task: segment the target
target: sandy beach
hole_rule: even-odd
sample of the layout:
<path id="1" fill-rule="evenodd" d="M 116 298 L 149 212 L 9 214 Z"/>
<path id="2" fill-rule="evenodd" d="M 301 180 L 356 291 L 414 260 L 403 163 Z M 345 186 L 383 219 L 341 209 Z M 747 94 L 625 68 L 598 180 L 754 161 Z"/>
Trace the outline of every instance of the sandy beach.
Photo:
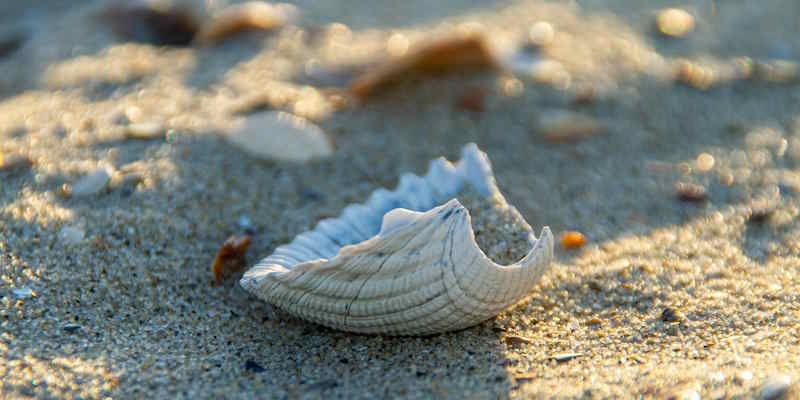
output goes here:
<path id="1" fill-rule="evenodd" d="M 0 163 L 0 398 L 451 398 L 455 399 L 558 398 L 800 398 L 800 79 L 752 79 L 725 75 L 733 66 L 800 61 L 800 2 L 788 0 L 761 2 L 690 0 L 675 4 L 658 0 L 500 1 L 387 2 L 383 3 L 297 1 L 299 20 L 269 33 L 246 33 L 214 46 L 160 46 L 123 39 L 96 17 L 107 1 L 7 1 L 0 5 Z M 571 251 L 557 245 L 555 261 L 530 297 L 490 321 L 462 331 L 424 337 L 367 336 L 336 331 L 298 320 L 250 296 L 232 279 L 218 286 L 211 283 L 211 262 L 228 236 L 252 232 L 248 266 L 351 203 L 363 203 L 376 188 L 394 188 L 402 172 L 424 173 L 430 160 L 440 156 L 456 161 L 463 146 L 472 141 L 489 155 L 501 191 L 538 233 L 546 225 L 557 235 L 572 229 L 586 236 L 587 245 Z M 450 32 L 479 32 L 502 54 L 530 35 L 531 25 L 546 20 L 555 36 L 539 52 L 560 71 L 555 81 L 508 70 L 456 73 L 445 77 L 412 79 L 360 103 L 339 96 L 349 70 L 385 58 L 393 36 L 413 44 Z M 334 146 L 331 157 L 303 163 L 260 159 L 224 139 L 239 119 L 264 109 L 290 112 L 319 125 Z M 548 135 L 542 121 L 563 112 L 586 117 L 605 127 L 601 134 L 561 142 Z M 694 16 L 694 30 L 681 39 L 666 38 L 654 31 L 654 15 L 663 7 L 680 7 Z M 100 189 L 81 193 L 80 180 L 101 170 L 109 176 Z M 132 126 L 152 126 L 158 133 L 143 139 L 131 134 Z M 463 107 L 463 97 L 480 91 L 480 107 Z M 674 65 L 701 66 L 682 68 L 687 78 L 669 73 Z"/>

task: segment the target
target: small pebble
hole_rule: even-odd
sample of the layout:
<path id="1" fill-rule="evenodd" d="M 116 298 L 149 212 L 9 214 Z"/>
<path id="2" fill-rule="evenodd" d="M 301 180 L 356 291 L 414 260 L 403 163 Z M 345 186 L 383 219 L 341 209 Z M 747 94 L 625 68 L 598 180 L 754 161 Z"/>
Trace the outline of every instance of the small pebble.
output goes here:
<path id="1" fill-rule="evenodd" d="M 660 314 L 660 319 L 665 322 L 678 322 L 684 319 L 683 315 L 675 309 L 670 307 L 667 307 L 662 310 L 661 316 Z"/>
<path id="2" fill-rule="evenodd" d="M 715 164 L 715 159 L 711 154 L 707 153 L 701 153 L 696 159 L 695 163 L 696 169 L 700 172 L 706 172 L 712 169 Z"/>
<path id="3" fill-rule="evenodd" d="M 351 94 L 360 99 L 364 100 L 371 96 L 385 92 L 390 87 L 407 78 L 414 76 L 428 76 L 470 70 L 484 70 L 493 69 L 498 66 L 498 62 L 484 37 L 478 34 L 440 38 L 426 42 L 408 50 L 404 56 L 392 58 L 368 70 L 356 77 L 350 87 Z"/>
<path id="4" fill-rule="evenodd" d="M 584 235 L 580 232 L 576 231 L 565 231 L 561 237 L 561 244 L 564 249 L 576 249 L 581 247 L 586 244 L 586 239 Z"/>
<path id="5" fill-rule="evenodd" d="M 226 136 L 228 141 L 247 153 L 262 159 L 301 162 L 306 162 L 312 159 L 328 157 L 333 154 L 333 148 L 324 131 L 316 125 L 304 119 L 288 113 L 276 111 L 269 111 L 246 116 L 231 133 Z"/>
<path id="6" fill-rule="evenodd" d="M 259 1 L 252 1 L 229 6 L 221 10 L 208 22 L 201 26 L 194 39 L 196 43 L 203 45 L 211 45 L 219 43 L 241 33 L 252 31 L 269 31 L 279 28 L 295 21 L 298 16 L 298 9 L 291 4 L 279 3 L 272 4 Z"/>
<path id="7" fill-rule="evenodd" d="M 99 193 L 105 189 L 110 179 L 109 173 L 103 169 L 101 169 L 83 177 L 73 184 L 71 194 L 74 197 L 83 197 L 95 195 Z"/>
<path id="8" fill-rule="evenodd" d="M 31 288 L 27 287 L 23 287 L 19 288 L 16 288 L 11 290 L 11 291 L 15 298 L 20 299 L 26 299 L 31 297 L 35 295 L 35 294 Z"/>
<path id="9" fill-rule="evenodd" d="M 65 245 L 70 246 L 80 244 L 84 240 L 85 236 L 84 230 L 78 227 L 74 226 L 65 226 L 59 231 L 58 235 L 58 239 Z"/>
<path id="10" fill-rule="evenodd" d="M 108 25 L 115 34 L 123 39 L 157 45 L 167 45 L 180 46 L 189 45 L 199 28 L 202 10 L 183 4 L 176 3 L 172 5 L 167 2 L 145 1 L 123 2 L 114 2 L 97 15 L 98 19 Z"/>
<path id="11" fill-rule="evenodd" d="M 532 340 L 526 337 L 514 335 L 508 335 L 502 338 L 508 344 L 512 346 L 516 346 L 525 344 L 529 344 L 533 341 Z"/>
<path id="12" fill-rule="evenodd" d="M 134 123 L 127 126 L 125 130 L 125 138 L 142 140 L 163 139 L 165 130 L 162 124 L 155 122 L 144 122 L 142 123 Z"/>
<path id="13" fill-rule="evenodd" d="M 661 34 L 669 37 L 678 38 L 684 37 L 694 29 L 695 23 L 693 16 L 685 10 L 674 8 L 668 8 L 658 12 L 656 19 L 657 28 Z"/>
<path id="14" fill-rule="evenodd" d="M 63 330 L 68 333 L 74 333 L 78 331 L 81 327 L 80 325 L 74 324 L 67 324 L 63 326 L 62 325 L 62 330 Z"/>
<path id="15" fill-rule="evenodd" d="M 261 373 L 266 371 L 264 367 L 263 367 L 252 359 L 248 359 L 245 363 L 245 370 L 251 372 L 257 373 Z"/>
<path id="16" fill-rule="evenodd" d="M 676 191 L 680 200 L 688 202 L 703 202 L 708 199 L 708 195 L 707 191 L 705 187 L 701 185 L 690 183 L 680 182 L 676 184 Z"/>
<path id="17" fill-rule="evenodd" d="M 792 378 L 788 375 L 778 375 L 767 378 L 766 382 L 761 387 L 759 391 L 759 398 L 762 400 L 784 400 L 797 399 L 800 395 L 800 390 L 790 390 L 792 386 Z"/>
<path id="18" fill-rule="evenodd" d="M 0 59 L 9 56 L 22 46 L 22 45 L 27 39 L 27 35 L 21 32 L 14 32 L 0 37 Z"/>
<path id="19" fill-rule="evenodd" d="M 544 21 L 540 21 L 535 23 L 530 27 L 528 36 L 530 43 L 536 46 L 540 47 L 544 47 L 548 45 L 553 41 L 555 34 L 555 30 L 552 25 L 548 22 Z"/>
<path id="20" fill-rule="evenodd" d="M 609 131 L 604 124 L 592 117 L 564 110 L 545 111 L 539 118 L 538 123 L 538 128 L 547 140 L 556 143 L 566 143 L 579 141 Z"/>

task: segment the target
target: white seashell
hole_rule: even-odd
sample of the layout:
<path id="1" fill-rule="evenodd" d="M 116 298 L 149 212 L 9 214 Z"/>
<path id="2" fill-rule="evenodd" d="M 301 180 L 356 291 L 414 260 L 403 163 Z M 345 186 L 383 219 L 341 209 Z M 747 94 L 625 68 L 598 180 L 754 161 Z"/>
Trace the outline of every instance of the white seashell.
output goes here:
<path id="1" fill-rule="evenodd" d="M 537 240 L 532 233 L 526 236 L 532 250 L 516 264 L 501 266 L 489 259 L 476 243 L 469 213 L 455 197 L 469 186 L 479 194 L 505 203 L 495 183 L 488 158 L 473 143 L 464 147 L 462 160 L 455 165 L 442 158 L 432 161 L 425 177 L 403 174 L 395 191 L 380 189 L 374 192 L 365 204 L 354 204 L 345 208 L 340 218 L 322 220 L 314 230 L 298 235 L 291 243 L 277 248 L 273 253 L 246 272 L 240 283 L 247 291 L 287 312 L 303 319 L 345 331 L 399 335 L 423 335 L 463 329 L 487 320 L 526 297 L 535 286 L 552 259 L 554 239 L 546 226 Z"/>
<path id="2" fill-rule="evenodd" d="M 321 158 L 330 156 L 333 152 L 330 142 L 322 129 L 307 120 L 285 112 L 272 111 L 248 115 L 243 121 L 239 121 L 237 127 L 225 137 L 230 142 L 251 155 L 265 159 L 302 162 L 308 161 L 314 158 Z"/>

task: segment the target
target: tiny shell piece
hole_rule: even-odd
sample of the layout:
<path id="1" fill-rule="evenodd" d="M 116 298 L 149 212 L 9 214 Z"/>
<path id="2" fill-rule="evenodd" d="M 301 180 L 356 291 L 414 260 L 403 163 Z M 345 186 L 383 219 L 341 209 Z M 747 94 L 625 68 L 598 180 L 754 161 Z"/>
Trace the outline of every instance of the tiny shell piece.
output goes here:
<path id="1" fill-rule="evenodd" d="M 331 144 L 324 132 L 319 127 L 304 119 L 285 112 L 274 111 L 249 114 L 243 121 L 239 121 L 237 127 L 226 137 L 228 141 L 248 153 L 259 158 L 286 161 L 305 162 L 315 158 L 329 157 L 333 152 Z"/>
<path id="2" fill-rule="evenodd" d="M 220 283 L 225 279 L 235 273 L 242 270 L 246 266 L 245 259 L 245 253 L 252 240 L 250 236 L 246 235 L 241 237 L 232 236 L 227 239 L 218 251 L 214 259 L 212 266 L 212 275 L 215 283 Z"/>
<path id="3" fill-rule="evenodd" d="M 211 20 L 202 26 L 195 36 L 195 42 L 202 45 L 212 45 L 225 40 L 238 33 L 257 30 L 268 31 L 281 27 L 297 19 L 298 12 L 295 6 L 283 3 L 273 4 L 256 1 L 252 1 L 226 7 L 213 16 Z"/>
<path id="4" fill-rule="evenodd" d="M 456 198 L 465 188 L 506 204 L 494 180 L 488 158 L 473 143 L 465 147 L 461 161 L 454 165 L 443 158 L 432 161 L 426 176 L 403 174 L 395 191 L 380 189 L 372 194 L 366 203 L 348 205 L 339 218 L 321 220 L 314 230 L 298 235 L 291 243 L 278 247 L 273 253 L 246 272 L 239 284 L 250 293 L 297 317 L 336 329 L 354 332 L 393 335 L 425 335 L 464 329 L 489 319 L 528 296 L 552 260 L 554 241 L 549 229 L 544 227 L 538 240 L 531 232 L 525 235 L 531 250 L 519 262 L 506 266 L 498 265 L 488 258 L 476 243 L 469 212 Z"/>
<path id="5" fill-rule="evenodd" d="M 414 49 L 410 50 L 402 57 L 390 59 L 374 68 L 358 76 L 350 86 L 350 91 L 357 97 L 363 100 L 412 75 L 437 75 L 469 69 L 492 69 L 498 66 L 497 60 L 482 36 L 477 34 L 469 34 L 435 40 L 421 45 Z"/>

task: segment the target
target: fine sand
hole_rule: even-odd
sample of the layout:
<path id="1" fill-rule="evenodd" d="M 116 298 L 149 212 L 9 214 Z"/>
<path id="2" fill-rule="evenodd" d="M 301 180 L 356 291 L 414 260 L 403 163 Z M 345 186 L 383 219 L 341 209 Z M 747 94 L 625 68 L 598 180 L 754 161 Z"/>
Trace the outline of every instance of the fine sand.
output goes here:
<path id="1" fill-rule="evenodd" d="M 680 58 L 724 64 L 736 57 L 800 60 L 800 2 L 795 0 L 749 1 L 686 0 L 675 4 L 654 0 L 589 0 L 568 2 L 390 1 L 380 3 L 300 0 L 301 21 L 270 35 L 247 34 L 214 47 L 162 47 L 120 40 L 94 18 L 103 1 L 0 1 L 0 42 L 19 34 L 26 39 L 0 56 L 0 154 L 28 156 L 34 165 L 0 172 L 0 397 L 17 398 L 539 398 L 768 397 L 771 388 L 800 377 L 800 85 L 752 80 L 731 82 L 703 90 L 674 83 L 664 68 Z M 587 245 L 575 251 L 557 247 L 555 262 L 531 297 L 494 319 L 468 330 L 420 338 L 364 336 L 334 331 L 294 319 L 249 296 L 232 281 L 211 286 L 211 261 L 225 238 L 249 229 L 254 235 L 247 257 L 249 265 L 323 218 L 335 216 L 349 203 L 364 201 L 378 187 L 394 187 L 401 172 L 424 173 L 429 160 L 442 155 L 454 161 L 467 142 L 475 142 L 490 156 L 500 189 L 534 229 L 579 230 L 589 239 Z M 501 50 L 525 35 L 536 21 L 550 21 L 556 34 L 543 53 L 570 74 L 553 85 L 517 73 L 471 73 L 407 83 L 363 104 L 344 104 L 318 82 L 342 83 L 337 68 L 383 58 L 391 35 L 401 34 L 412 43 L 443 32 L 480 30 Z M 334 142 L 335 153 L 328 159 L 301 164 L 255 159 L 223 140 L 236 115 L 254 108 L 282 109 L 315 121 Z M 538 123 L 555 110 L 568 110 L 596 118 L 608 131 L 571 144 L 547 141 Z M 664 39 L 653 32 L 654 11 L 678 5 L 695 15 L 696 29 L 684 39 Z M 111 172 L 109 188 L 87 196 L 65 196 L 63 187 L 100 168 Z M 162 124 L 164 135 L 150 140 L 128 139 L 125 126 L 134 123 Z M 687 201 L 676 194 L 675 182 L 705 186 L 706 201 Z M 482 113 L 458 107 L 460 97 L 477 89 L 486 92 Z"/>

